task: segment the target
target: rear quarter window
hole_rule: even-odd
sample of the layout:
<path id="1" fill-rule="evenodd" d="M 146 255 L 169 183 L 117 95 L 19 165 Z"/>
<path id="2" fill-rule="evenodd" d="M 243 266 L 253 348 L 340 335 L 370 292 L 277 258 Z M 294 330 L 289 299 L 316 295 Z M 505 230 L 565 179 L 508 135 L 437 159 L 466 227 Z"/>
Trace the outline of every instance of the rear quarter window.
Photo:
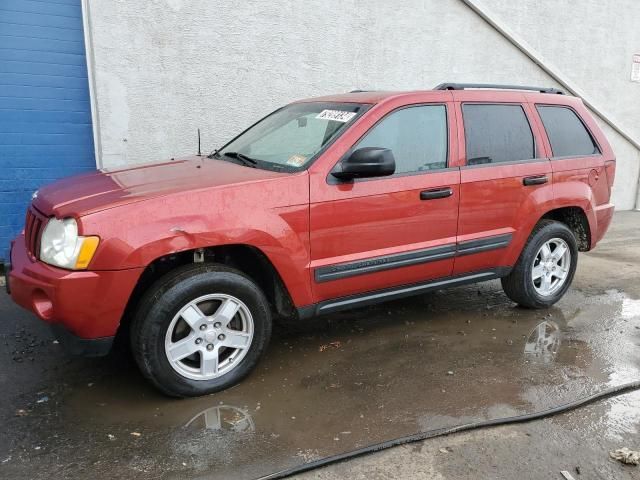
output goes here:
<path id="1" fill-rule="evenodd" d="M 551 145 L 553 157 L 581 156 L 597 154 L 601 152 L 596 143 L 582 121 L 573 110 L 567 107 L 557 106 L 547 106 L 537 105 L 536 107 L 542 121 Z"/>

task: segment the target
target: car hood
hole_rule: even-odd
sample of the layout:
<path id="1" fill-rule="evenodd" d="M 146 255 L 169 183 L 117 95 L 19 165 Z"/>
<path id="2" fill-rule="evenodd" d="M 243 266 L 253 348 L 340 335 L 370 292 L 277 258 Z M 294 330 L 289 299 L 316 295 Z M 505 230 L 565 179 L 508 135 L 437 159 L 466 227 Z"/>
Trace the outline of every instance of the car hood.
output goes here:
<path id="1" fill-rule="evenodd" d="M 95 172 L 68 177 L 45 186 L 40 189 L 35 196 L 33 203 L 36 208 L 45 214 L 59 217 L 84 215 L 126 204 L 185 191 L 236 185 L 267 180 L 282 177 L 290 174 L 247 167 L 225 161 L 195 156 L 160 163 L 146 164 L 124 169 L 110 170 L 105 169 Z"/>

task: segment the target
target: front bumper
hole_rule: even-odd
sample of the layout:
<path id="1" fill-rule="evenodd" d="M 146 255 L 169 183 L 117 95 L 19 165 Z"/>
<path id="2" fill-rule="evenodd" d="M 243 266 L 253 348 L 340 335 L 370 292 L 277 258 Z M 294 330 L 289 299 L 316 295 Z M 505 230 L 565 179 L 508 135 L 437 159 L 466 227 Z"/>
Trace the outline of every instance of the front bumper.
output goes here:
<path id="1" fill-rule="evenodd" d="M 39 318 L 53 326 L 61 343 L 69 346 L 72 352 L 92 355 L 107 353 L 112 339 L 115 335 L 130 296 L 142 272 L 142 268 L 112 271 L 69 271 L 51 266 L 31 259 L 26 252 L 24 236 L 20 235 L 13 243 L 10 256 L 11 268 L 7 275 L 7 286 L 14 301 L 19 305 L 36 314 Z M 89 348 L 90 344 L 97 341 L 97 348 Z"/>

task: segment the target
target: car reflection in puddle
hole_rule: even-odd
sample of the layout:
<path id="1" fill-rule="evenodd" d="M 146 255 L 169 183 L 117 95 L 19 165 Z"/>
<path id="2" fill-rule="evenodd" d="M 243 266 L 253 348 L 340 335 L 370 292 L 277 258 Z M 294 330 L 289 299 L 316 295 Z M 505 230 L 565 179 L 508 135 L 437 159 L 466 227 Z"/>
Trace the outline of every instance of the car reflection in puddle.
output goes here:
<path id="1" fill-rule="evenodd" d="M 524 349 L 525 356 L 545 363 L 554 361 L 561 344 L 561 334 L 559 326 L 555 322 L 549 321 L 544 321 L 535 326 L 527 338 Z"/>
<path id="2" fill-rule="evenodd" d="M 255 424 L 253 418 L 247 411 L 237 407 L 229 405 L 221 405 L 209 408 L 202 411 L 188 421 L 184 427 L 188 429 L 203 428 L 214 431 L 225 430 L 231 431 L 235 433 L 250 432 L 255 432 Z"/>

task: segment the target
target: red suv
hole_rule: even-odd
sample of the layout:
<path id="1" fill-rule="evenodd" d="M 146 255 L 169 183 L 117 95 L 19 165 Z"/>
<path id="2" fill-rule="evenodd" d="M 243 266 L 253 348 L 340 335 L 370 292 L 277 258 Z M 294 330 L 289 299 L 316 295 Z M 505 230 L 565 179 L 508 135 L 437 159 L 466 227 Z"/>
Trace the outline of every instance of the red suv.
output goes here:
<path id="1" fill-rule="evenodd" d="M 578 251 L 589 251 L 602 238 L 612 219 L 611 193 L 616 159 L 603 133 L 580 100 L 553 89 L 488 85 L 443 84 L 430 91 L 398 92 L 355 92 L 294 102 L 268 115 L 212 154 L 72 177 L 40 189 L 29 208 L 24 232 L 13 242 L 7 282 L 14 300 L 51 324 L 61 342 L 76 354 L 101 355 L 109 351 L 116 333 L 130 333 L 132 349 L 143 374 L 164 393 L 175 396 L 195 396 L 223 389 L 240 381 L 256 364 L 270 338 L 273 315 L 300 319 L 457 285 L 500 278 L 507 296 L 522 306 L 539 309 L 556 303 L 569 287 L 576 269 Z"/>

